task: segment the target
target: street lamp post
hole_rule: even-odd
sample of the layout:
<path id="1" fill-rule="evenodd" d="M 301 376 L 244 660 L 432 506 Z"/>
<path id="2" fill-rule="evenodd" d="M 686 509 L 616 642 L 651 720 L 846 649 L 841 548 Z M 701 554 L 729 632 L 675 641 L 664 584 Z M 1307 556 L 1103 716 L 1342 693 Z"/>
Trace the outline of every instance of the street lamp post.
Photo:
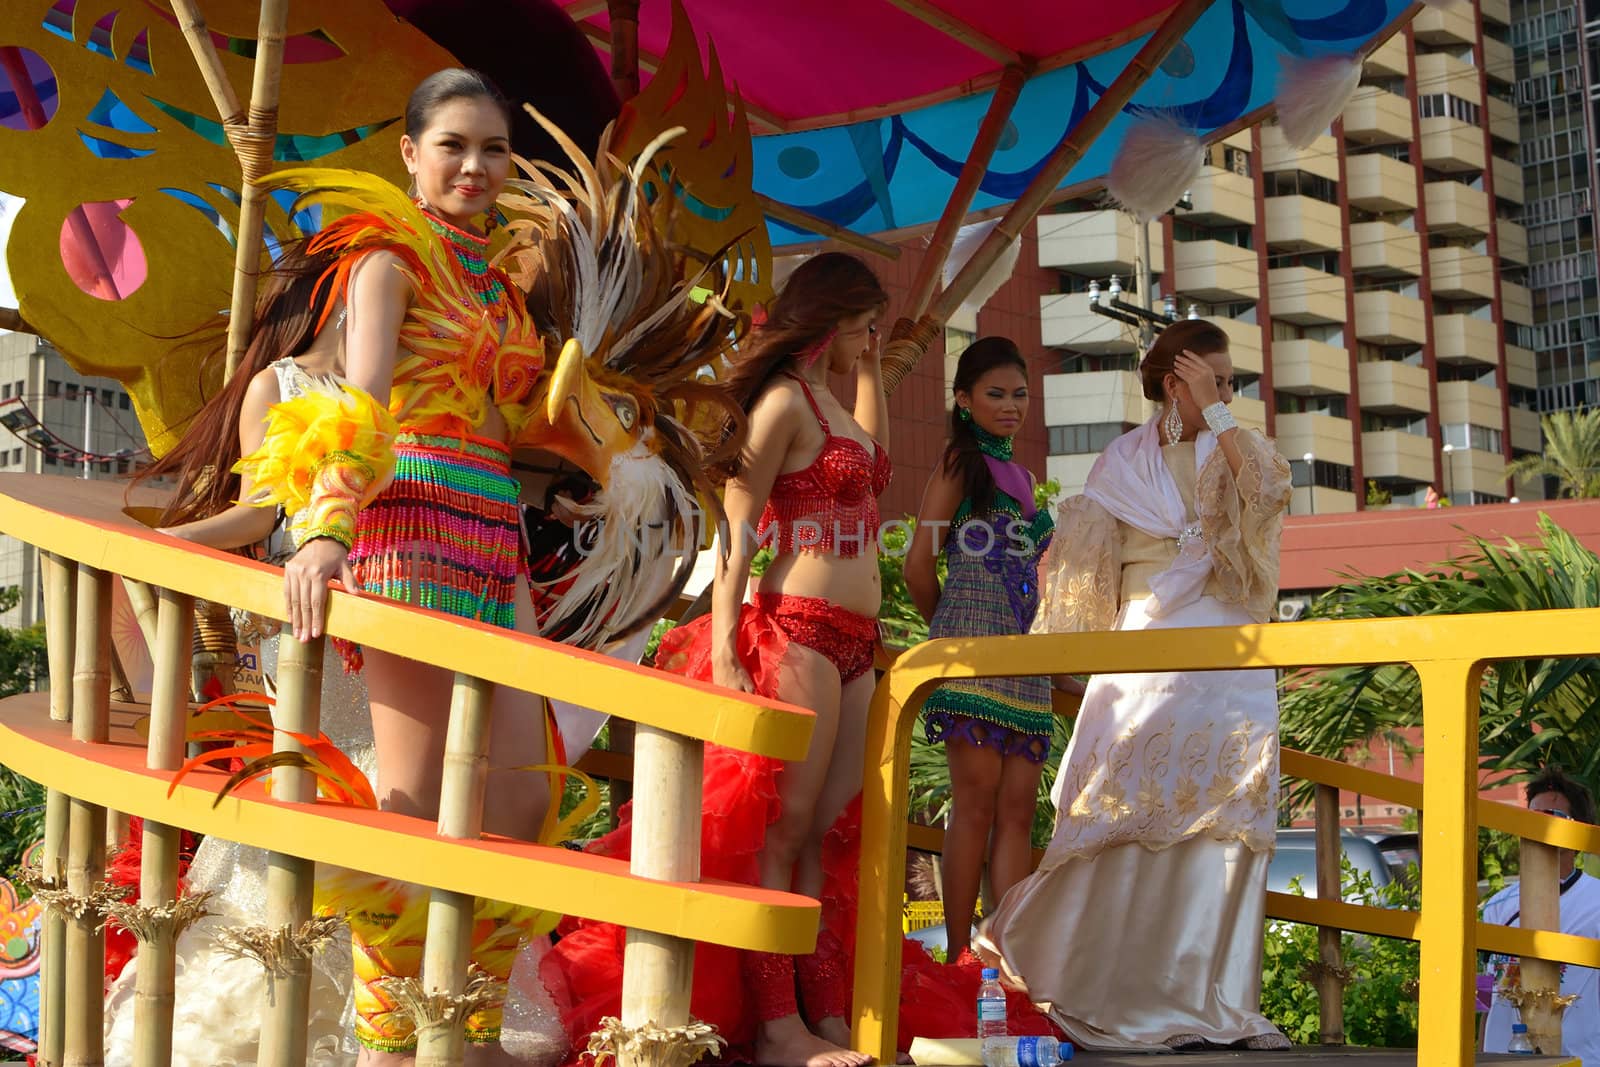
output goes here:
<path id="1" fill-rule="evenodd" d="M 1445 443 L 1442 448 L 1443 462 L 1446 485 L 1446 498 L 1453 506 L 1453 458 L 1454 446 L 1450 443 Z"/>
<path id="2" fill-rule="evenodd" d="M 1315 510 L 1314 505 L 1315 475 L 1314 465 L 1315 459 L 1314 454 L 1309 451 L 1303 454 L 1302 458 L 1307 467 L 1308 513 L 1313 514 Z"/>

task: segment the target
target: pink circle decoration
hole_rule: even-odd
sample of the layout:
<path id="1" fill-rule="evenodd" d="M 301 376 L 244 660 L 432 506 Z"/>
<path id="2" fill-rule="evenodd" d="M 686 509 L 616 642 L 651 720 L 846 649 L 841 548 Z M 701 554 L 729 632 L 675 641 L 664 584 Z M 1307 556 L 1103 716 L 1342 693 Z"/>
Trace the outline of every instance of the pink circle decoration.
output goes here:
<path id="1" fill-rule="evenodd" d="M 59 94 L 55 74 L 45 59 L 31 49 L 9 45 L 0 45 L 0 126 L 15 130 L 36 130 L 47 124 L 53 117 L 59 105 Z"/>
<path id="2" fill-rule="evenodd" d="M 148 262 L 138 235 L 120 217 L 120 213 L 133 202 L 130 198 L 111 201 L 85 203 L 70 212 L 62 227 L 60 238 L 60 252 L 63 264 L 70 277 L 84 293 L 105 300 L 121 300 L 136 291 L 148 276 Z"/>

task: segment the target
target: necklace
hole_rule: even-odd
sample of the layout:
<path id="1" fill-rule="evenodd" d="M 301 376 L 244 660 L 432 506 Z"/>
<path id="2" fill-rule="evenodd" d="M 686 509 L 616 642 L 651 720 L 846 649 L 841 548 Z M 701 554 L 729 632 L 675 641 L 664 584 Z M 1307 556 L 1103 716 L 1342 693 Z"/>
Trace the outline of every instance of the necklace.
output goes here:
<path id="1" fill-rule="evenodd" d="M 494 309 L 500 305 L 505 295 L 504 287 L 497 275 L 490 270 L 486 257 L 489 241 L 489 237 L 476 235 L 425 212 L 426 217 L 434 230 L 451 249 L 462 272 L 463 278 L 479 304 L 485 308 Z"/>
<path id="2" fill-rule="evenodd" d="M 985 454 L 999 460 L 1010 461 L 1013 455 L 1013 437 L 1002 437 L 991 433 L 974 424 L 973 431 L 980 449 Z"/>

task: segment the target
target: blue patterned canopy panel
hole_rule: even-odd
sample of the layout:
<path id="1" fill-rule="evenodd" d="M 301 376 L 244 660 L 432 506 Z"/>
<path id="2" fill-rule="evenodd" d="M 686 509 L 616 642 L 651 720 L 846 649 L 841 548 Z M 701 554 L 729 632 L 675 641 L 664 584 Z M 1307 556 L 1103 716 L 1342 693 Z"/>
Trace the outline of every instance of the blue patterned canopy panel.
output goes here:
<path id="1" fill-rule="evenodd" d="M 1284 59 L 1356 52 L 1387 33 L 1410 5 L 1409 0 L 1216 0 L 1062 182 L 1062 189 L 1094 182 L 1106 175 L 1127 125 L 1147 109 L 1173 110 L 1204 137 L 1270 105 Z M 759 193 L 850 230 L 868 234 L 933 224 L 941 215 L 993 95 L 990 91 L 886 117 L 822 129 L 757 137 L 754 141 L 754 187 Z M 1038 75 L 1026 81 L 971 209 L 979 211 L 1015 200 L 1042 168 L 1048 157 L 1143 47 L 1147 36 L 1083 61 Z M 774 248 L 816 241 L 817 235 L 768 217 Z"/>

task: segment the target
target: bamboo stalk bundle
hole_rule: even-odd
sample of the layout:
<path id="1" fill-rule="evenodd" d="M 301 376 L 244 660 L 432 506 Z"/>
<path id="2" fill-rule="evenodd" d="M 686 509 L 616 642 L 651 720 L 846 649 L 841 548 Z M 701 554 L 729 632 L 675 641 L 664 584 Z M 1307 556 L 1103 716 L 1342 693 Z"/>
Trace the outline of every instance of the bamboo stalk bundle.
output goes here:
<path id="1" fill-rule="evenodd" d="M 476 677 L 455 675 L 446 741 L 438 823 L 439 836 L 472 840 L 481 836 L 494 685 Z M 423 971 L 424 992 L 429 1002 L 445 1002 L 461 996 L 467 991 L 475 899 L 470 895 L 434 889 L 430 894 Z M 417 1019 L 418 1032 L 417 1067 L 453 1067 L 463 1062 L 465 1012 L 458 1010 L 443 1012 L 443 1019 Z"/>
<path id="2" fill-rule="evenodd" d="M 71 717 L 73 658 L 76 643 L 75 624 L 77 571 L 70 562 L 52 553 L 40 551 L 41 575 L 45 593 L 45 617 L 50 694 L 51 719 L 67 722 Z"/>
<path id="3" fill-rule="evenodd" d="M 105 871 L 107 816 L 104 808 L 71 798 L 68 819 L 67 889 L 77 906 L 65 926 L 64 1067 L 103 1067 L 104 937 L 95 903 Z M 74 740 L 89 744 L 104 743 L 109 738 L 110 671 L 111 574 L 80 563 L 77 568 L 75 647 L 72 694 L 72 729 Z"/>
<path id="4" fill-rule="evenodd" d="M 302 1067 L 306 1063 L 313 944 L 298 945 L 291 936 L 290 950 L 283 953 L 268 983 L 263 1013 L 258 1064 L 262 1067 Z M 279 636 L 278 699 L 274 709 L 275 751 L 305 752 L 284 730 L 315 737 L 320 729 L 320 702 L 325 636 L 301 643 L 287 630 Z M 267 887 L 267 928 L 286 932 L 310 930 L 315 865 L 310 860 L 279 853 L 268 854 Z M 275 800 L 305 803 L 315 800 L 316 782 L 308 770 L 281 766 L 272 773 L 272 795 Z"/>
<path id="5" fill-rule="evenodd" d="M 175 771 L 184 759 L 189 675 L 189 657 L 194 621 L 194 598 L 162 589 L 154 623 L 151 718 L 146 765 L 154 770 Z M 180 931 L 175 921 L 153 923 L 146 939 L 141 939 L 135 994 L 135 1067 L 162 1067 L 171 1062 L 175 985 L 176 940 Z M 141 903 L 158 908 L 176 904 L 181 829 L 146 820 L 141 855 Z"/>
<path id="6" fill-rule="evenodd" d="M 635 794 L 633 843 L 629 870 L 635 875 L 669 881 L 698 881 L 700 874 L 700 830 L 703 746 L 699 741 L 639 723 L 635 727 Z M 690 1025 L 690 999 L 695 945 L 692 941 L 630 928 L 626 933 L 621 1025 L 613 1036 L 619 1067 L 646 1067 L 660 1059 L 667 1048 L 687 1054 L 690 1063 L 705 1050 L 701 1038 Z"/>
<path id="7" fill-rule="evenodd" d="M 76 640 L 76 567 L 61 556 L 40 551 L 41 577 L 44 588 L 51 719 L 70 722 L 71 714 L 73 662 Z M 58 909 L 47 910 L 41 927 L 39 1061 L 46 1067 L 60 1067 L 64 1063 L 66 967 L 66 919 Z M 46 817 L 41 876 L 49 883 L 63 886 L 68 848 L 69 798 L 61 790 L 49 789 L 46 798 Z"/>

